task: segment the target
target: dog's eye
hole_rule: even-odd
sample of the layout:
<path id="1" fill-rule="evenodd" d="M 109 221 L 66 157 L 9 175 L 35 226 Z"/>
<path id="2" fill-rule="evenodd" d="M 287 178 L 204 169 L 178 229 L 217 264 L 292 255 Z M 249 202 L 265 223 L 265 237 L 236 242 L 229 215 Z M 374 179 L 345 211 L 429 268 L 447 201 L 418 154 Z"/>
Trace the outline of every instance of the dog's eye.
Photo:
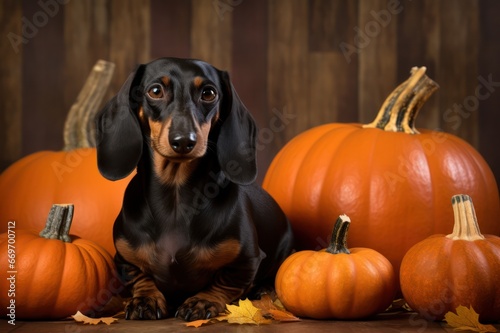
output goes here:
<path id="1" fill-rule="evenodd" d="M 148 96 L 154 99 L 158 99 L 163 98 L 164 94 L 163 89 L 161 85 L 153 85 L 148 91 Z"/>
<path id="2" fill-rule="evenodd" d="M 217 96 L 217 91 L 212 87 L 207 87 L 203 89 L 201 96 L 201 100 L 204 102 L 212 102 L 216 100 Z"/>

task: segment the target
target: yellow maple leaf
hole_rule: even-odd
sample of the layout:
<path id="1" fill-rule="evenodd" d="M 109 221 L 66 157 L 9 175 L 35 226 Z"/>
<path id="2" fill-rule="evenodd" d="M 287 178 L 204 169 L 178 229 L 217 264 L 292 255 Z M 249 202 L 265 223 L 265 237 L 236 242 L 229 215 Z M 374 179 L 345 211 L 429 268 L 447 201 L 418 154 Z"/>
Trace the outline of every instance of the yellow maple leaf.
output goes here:
<path id="1" fill-rule="evenodd" d="M 468 308 L 464 306 L 459 306 L 456 310 L 456 314 L 451 311 L 445 314 L 445 320 L 454 330 L 459 331 L 464 331 L 468 330 L 471 331 L 484 333 L 489 332 L 497 332 L 496 328 L 491 325 L 484 325 L 479 322 L 479 315 L 472 307 Z"/>
<path id="2" fill-rule="evenodd" d="M 268 324 L 272 321 L 263 317 L 260 309 L 254 306 L 250 300 L 246 299 L 244 300 L 239 300 L 238 305 L 225 305 L 229 313 L 225 315 L 215 318 L 220 321 L 226 321 L 230 323 L 241 324 L 254 324 L 252 325 Z"/>
<path id="3" fill-rule="evenodd" d="M 118 319 L 110 317 L 100 318 L 91 318 L 82 314 L 79 310 L 75 315 L 72 315 L 73 319 L 77 322 L 82 322 L 85 324 L 96 325 L 102 322 L 108 325 L 109 325 L 118 320 Z"/>

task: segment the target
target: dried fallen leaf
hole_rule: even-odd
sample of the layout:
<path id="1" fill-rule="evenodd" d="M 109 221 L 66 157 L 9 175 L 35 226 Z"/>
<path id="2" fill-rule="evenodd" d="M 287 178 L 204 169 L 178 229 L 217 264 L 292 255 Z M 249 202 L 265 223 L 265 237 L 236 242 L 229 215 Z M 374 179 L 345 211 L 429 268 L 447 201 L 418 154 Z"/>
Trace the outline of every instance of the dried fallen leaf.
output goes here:
<path id="1" fill-rule="evenodd" d="M 279 298 L 276 298 L 276 299 L 273 303 L 277 308 L 282 310 L 286 310 L 284 306 Z"/>
<path id="2" fill-rule="evenodd" d="M 456 310 L 456 314 L 451 311 L 445 314 L 445 320 L 454 330 L 459 331 L 464 331 L 468 330 L 471 331 L 484 333 L 489 332 L 497 332 L 496 328 L 491 325 L 484 325 L 479 322 L 479 314 L 475 312 L 472 306 L 468 308 L 464 306 L 459 306 Z"/>
<path id="3" fill-rule="evenodd" d="M 98 318 L 91 318 L 82 314 L 79 310 L 75 315 L 72 315 L 73 319 L 78 322 L 82 322 L 85 324 L 96 325 L 102 322 L 108 325 L 112 324 L 113 323 L 118 320 L 118 319 L 110 317 Z"/>
<path id="4" fill-rule="evenodd" d="M 272 319 L 277 321 L 286 322 L 293 322 L 300 321 L 302 320 L 291 313 L 287 311 L 281 310 L 269 310 L 269 313 Z"/>
<path id="5" fill-rule="evenodd" d="M 413 311 L 407 303 L 404 298 L 401 298 L 393 300 L 392 304 L 384 311 L 388 313 L 395 312 L 413 312 Z"/>
<path id="6" fill-rule="evenodd" d="M 240 300 L 238 306 L 234 305 L 226 305 L 226 307 L 230 314 L 228 314 L 215 318 L 220 321 L 228 321 L 229 323 L 244 324 L 255 324 L 253 325 L 268 324 L 272 322 L 272 321 L 263 317 L 260 309 L 254 306 L 250 300 L 246 299 L 244 300 Z"/>
<path id="7" fill-rule="evenodd" d="M 273 309 L 277 309 L 276 305 L 274 304 L 272 299 L 270 295 L 266 294 L 261 297 L 261 298 L 257 300 L 253 300 L 252 303 L 254 306 L 266 312 L 269 310 Z"/>
<path id="8" fill-rule="evenodd" d="M 109 317 L 102 317 L 104 318 L 99 318 L 101 321 L 102 322 L 108 325 L 112 324 L 113 323 L 118 320 L 117 318 Z"/>
<path id="9" fill-rule="evenodd" d="M 205 320 L 198 320 L 186 323 L 185 325 L 188 327 L 193 327 L 197 328 L 212 321 L 212 319 L 207 319 Z"/>
<path id="10" fill-rule="evenodd" d="M 278 321 L 288 321 L 286 322 L 295 321 L 300 321 L 300 319 L 289 312 L 285 309 L 279 300 L 273 301 L 270 295 L 263 295 L 260 300 L 256 300 L 252 301 L 253 305 L 261 310 L 262 314 L 265 318 L 269 318 Z"/>
<path id="11" fill-rule="evenodd" d="M 261 324 L 269 324 L 275 321 L 282 321 L 286 322 L 295 321 L 300 321 L 300 319 L 296 317 L 290 312 L 286 311 L 279 300 L 273 301 L 269 295 L 265 295 L 259 300 L 251 301 L 247 299 L 239 301 L 238 305 L 226 305 L 227 310 L 227 314 L 222 314 L 215 318 L 206 320 L 199 320 L 184 324 L 189 327 L 193 327 L 197 328 L 205 324 L 220 321 L 227 321 L 228 323 L 260 325 Z"/>

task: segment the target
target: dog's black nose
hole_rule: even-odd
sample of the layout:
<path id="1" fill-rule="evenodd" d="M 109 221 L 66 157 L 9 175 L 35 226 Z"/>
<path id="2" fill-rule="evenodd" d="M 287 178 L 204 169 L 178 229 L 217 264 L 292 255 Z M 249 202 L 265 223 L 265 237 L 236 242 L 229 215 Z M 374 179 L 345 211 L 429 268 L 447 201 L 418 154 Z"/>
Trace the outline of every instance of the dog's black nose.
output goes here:
<path id="1" fill-rule="evenodd" d="M 175 152 L 179 154 L 187 154 L 193 150 L 196 144 L 197 137 L 196 133 L 192 132 L 186 135 L 175 133 L 170 133 L 169 140 L 170 145 Z"/>

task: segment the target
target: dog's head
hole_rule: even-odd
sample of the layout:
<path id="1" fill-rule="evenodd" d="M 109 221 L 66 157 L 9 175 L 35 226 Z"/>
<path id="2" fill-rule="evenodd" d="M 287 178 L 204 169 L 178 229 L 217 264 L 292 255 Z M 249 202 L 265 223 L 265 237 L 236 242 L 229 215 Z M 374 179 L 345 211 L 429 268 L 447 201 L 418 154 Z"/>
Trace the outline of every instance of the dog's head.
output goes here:
<path id="1" fill-rule="evenodd" d="M 248 184 L 254 181 L 257 173 L 255 144 L 256 130 L 255 122 L 237 95 L 227 73 L 199 60 L 168 58 L 162 58 L 139 66 L 128 78 L 118 93 L 99 113 L 97 119 L 97 145 L 98 167 L 103 176 L 112 180 L 121 179 L 133 171 L 143 156 L 144 142 L 151 153 L 147 158 L 152 158 L 160 170 L 163 165 L 172 164 L 191 163 L 204 156 L 208 149 L 215 149 L 218 162 L 223 173 L 232 181 L 239 184 Z"/>

